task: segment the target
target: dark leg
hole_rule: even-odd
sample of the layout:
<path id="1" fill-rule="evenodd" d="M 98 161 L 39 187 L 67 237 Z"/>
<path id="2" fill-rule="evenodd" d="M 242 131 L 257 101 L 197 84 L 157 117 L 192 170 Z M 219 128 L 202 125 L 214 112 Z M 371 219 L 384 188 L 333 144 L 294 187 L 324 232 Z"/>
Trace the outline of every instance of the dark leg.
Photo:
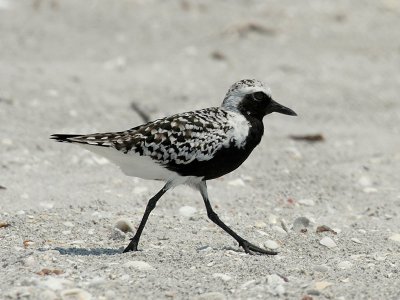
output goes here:
<path id="1" fill-rule="evenodd" d="M 225 224 L 220 220 L 218 216 L 213 210 L 208 197 L 206 182 L 202 181 L 199 186 L 199 189 L 204 201 L 209 219 L 211 220 L 225 231 L 234 238 L 245 251 L 247 253 L 252 254 L 252 251 L 257 252 L 262 254 L 275 255 L 277 254 L 277 252 L 265 250 L 252 244 L 243 238 L 241 237 Z"/>
<path id="2" fill-rule="evenodd" d="M 125 249 L 123 252 L 135 251 L 139 250 L 137 248 L 140 238 L 141 235 L 151 211 L 155 208 L 157 202 L 165 192 L 169 189 L 168 184 L 166 184 L 157 194 L 150 199 L 147 205 L 143 216 L 140 224 L 134 236 L 129 244 Z"/>

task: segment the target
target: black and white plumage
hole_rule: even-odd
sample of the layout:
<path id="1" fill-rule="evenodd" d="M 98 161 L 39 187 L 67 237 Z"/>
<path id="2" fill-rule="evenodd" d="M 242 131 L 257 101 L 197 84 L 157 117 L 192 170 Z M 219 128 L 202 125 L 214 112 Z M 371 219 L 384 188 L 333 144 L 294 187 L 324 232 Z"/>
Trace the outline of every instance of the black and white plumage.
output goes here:
<path id="1" fill-rule="evenodd" d="M 252 79 L 237 81 L 228 91 L 221 106 L 181 113 L 141 125 L 125 131 L 106 133 L 98 133 L 86 135 L 54 134 L 51 138 L 61 142 L 76 143 L 93 152 L 101 155 L 118 165 L 125 174 L 146 179 L 161 180 L 166 182 L 165 186 L 149 202 L 139 228 L 131 242 L 124 252 L 136 250 L 144 226 L 151 211 L 155 206 L 159 198 L 169 189 L 181 184 L 188 184 L 200 191 L 205 202 L 209 218 L 236 239 L 246 252 L 257 252 L 265 254 L 276 254 L 275 252 L 264 250 L 250 243 L 238 235 L 222 222 L 212 209 L 207 193 L 206 181 L 222 176 L 238 168 L 247 158 L 260 141 L 264 131 L 262 120 L 265 115 L 275 112 L 291 115 L 296 115 L 293 111 L 272 100 L 269 89 L 260 81 Z"/>

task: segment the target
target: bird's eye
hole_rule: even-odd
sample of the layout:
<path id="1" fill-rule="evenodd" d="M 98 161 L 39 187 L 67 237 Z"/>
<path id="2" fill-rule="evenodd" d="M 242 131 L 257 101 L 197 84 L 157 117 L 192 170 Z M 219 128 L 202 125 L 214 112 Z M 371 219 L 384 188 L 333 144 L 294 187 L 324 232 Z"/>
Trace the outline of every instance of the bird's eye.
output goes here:
<path id="1" fill-rule="evenodd" d="M 265 93 L 261 92 L 256 92 L 254 93 L 253 94 L 253 98 L 258 101 L 265 100 L 266 100 L 268 96 Z"/>

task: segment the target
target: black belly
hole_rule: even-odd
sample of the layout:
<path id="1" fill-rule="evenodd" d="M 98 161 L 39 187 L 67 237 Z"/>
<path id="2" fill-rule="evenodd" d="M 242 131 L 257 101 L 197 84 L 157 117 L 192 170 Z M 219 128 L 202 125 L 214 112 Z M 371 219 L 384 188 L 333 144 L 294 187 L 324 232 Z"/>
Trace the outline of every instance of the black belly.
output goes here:
<path id="1" fill-rule="evenodd" d="M 174 171 L 178 173 L 182 176 L 189 176 L 204 177 L 205 180 L 215 179 L 235 170 L 237 168 L 245 161 L 255 147 L 246 147 L 241 149 L 234 147 L 229 148 L 224 148 L 217 152 L 215 156 L 211 159 L 206 161 L 201 161 L 195 160 L 188 164 L 168 164 L 167 167 L 169 170 Z"/>
<path id="2" fill-rule="evenodd" d="M 195 160 L 188 164 L 181 164 L 169 163 L 166 167 L 171 170 L 174 171 L 183 176 L 191 176 L 204 177 L 205 180 L 214 179 L 231 172 L 239 167 L 248 157 L 253 150 L 260 142 L 264 131 L 262 120 L 246 116 L 251 124 L 251 126 L 243 148 L 237 148 L 233 141 L 228 148 L 223 148 L 216 153 L 215 157 L 206 161 L 201 161 Z"/>

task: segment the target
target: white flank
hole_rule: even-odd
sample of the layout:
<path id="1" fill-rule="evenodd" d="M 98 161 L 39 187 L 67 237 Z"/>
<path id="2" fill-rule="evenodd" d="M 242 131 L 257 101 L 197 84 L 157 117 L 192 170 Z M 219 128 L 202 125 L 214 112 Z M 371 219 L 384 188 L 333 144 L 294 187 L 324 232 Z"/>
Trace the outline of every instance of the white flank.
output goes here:
<path id="1" fill-rule="evenodd" d="M 137 153 L 131 152 L 127 154 L 122 153 L 114 148 L 108 147 L 103 147 L 87 144 L 78 144 L 82 147 L 96 154 L 104 157 L 121 168 L 123 173 L 128 176 L 138 177 L 144 179 L 165 181 L 170 183 L 170 187 L 174 187 L 181 184 L 187 184 L 190 186 L 195 186 L 203 179 L 199 177 L 187 176 L 182 176 L 165 168 L 147 156 L 141 156 Z"/>
<path id="2" fill-rule="evenodd" d="M 175 179 L 175 177 L 181 177 L 174 172 L 168 170 L 157 163 L 149 157 L 145 156 L 141 156 L 133 152 L 126 154 L 120 152 L 114 148 L 108 147 L 101 147 L 93 145 L 87 144 L 79 144 L 79 145 L 92 152 L 96 154 L 101 155 L 120 167 L 124 174 L 145 179 L 160 180 L 166 181 Z"/>

